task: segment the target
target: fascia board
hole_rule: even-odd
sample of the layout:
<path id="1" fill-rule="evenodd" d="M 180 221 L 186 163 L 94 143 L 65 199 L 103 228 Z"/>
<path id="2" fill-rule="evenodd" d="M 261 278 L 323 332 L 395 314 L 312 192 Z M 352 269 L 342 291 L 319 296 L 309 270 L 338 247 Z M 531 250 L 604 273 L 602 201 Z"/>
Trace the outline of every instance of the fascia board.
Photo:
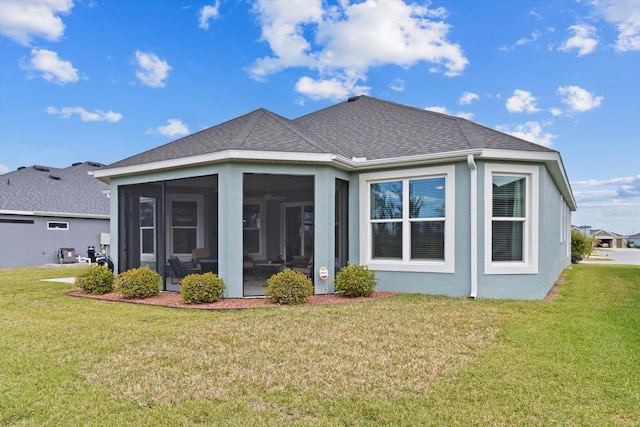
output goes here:
<path id="1" fill-rule="evenodd" d="M 126 175 L 132 175 L 206 164 L 218 163 L 228 161 L 261 161 L 282 162 L 305 163 L 331 163 L 335 155 L 322 153 L 307 153 L 272 151 L 234 150 L 226 150 L 218 152 L 173 159 L 136 165 L 105 169 L 95 170 L 94 177 L 108 184 L 111 178 Z"/>
<path id="2" fill-rule="evenodd" d="M 360 171 L 385 168 L 394 167 L 408 167 L 448 161 L 466 160 L 468 155 L 479 155 L 483 151 L 479 149 L 472 149 L 470 150 L 464 150 L 423 155 L 408 156 L 392 158 L 378 159 L 349 159 L 342 156 L 336 156 L 334 161 L 350 171 Z"/>
<path id="3" fill-rule="evenodd" d="M 65 212 L 54 212 L 32 211 L 24 211 L 4 210 L 0 210 L 0 215 L 32 216 L 43 217 L 53 217 L 60 218 L 58 217 L 71 218 L 100 219 L 110 220 L 110 215 L 96 214 L 71 213 Z"/>

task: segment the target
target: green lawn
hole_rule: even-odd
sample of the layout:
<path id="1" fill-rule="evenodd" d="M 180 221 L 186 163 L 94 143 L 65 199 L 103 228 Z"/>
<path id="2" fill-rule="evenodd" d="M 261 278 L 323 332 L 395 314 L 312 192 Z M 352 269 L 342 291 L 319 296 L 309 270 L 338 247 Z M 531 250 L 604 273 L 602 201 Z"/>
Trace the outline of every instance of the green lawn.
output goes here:
<path id="1" fill-rule="evenodd" d="M 80 269 L 0 269 L 0 425 L 68 426 L 83 425 L 323 425 L 563 425 L 640 425 L 640 270 L 637 266 L 579 265 L 566 272 L 566 283 L 554 301 L 498 301 L 407 295 L 364 303 L 321 306 L 278 307 L 237 311 L 183 310 L 99 301 L 66 296 L 72 285 L 39 281 L 43 278 L 75 275 Z"/>

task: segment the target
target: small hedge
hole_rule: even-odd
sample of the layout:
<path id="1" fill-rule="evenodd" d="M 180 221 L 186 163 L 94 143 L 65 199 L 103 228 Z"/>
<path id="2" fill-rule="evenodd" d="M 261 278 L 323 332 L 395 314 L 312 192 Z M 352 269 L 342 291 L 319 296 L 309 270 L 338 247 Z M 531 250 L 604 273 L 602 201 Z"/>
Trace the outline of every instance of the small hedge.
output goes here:
<path id="1" fill-rule="evenodd" d="M 180 292 L 183 302 L 187 304 L 212 303 L 218 301 L 223 295 L 225 288 L 224 281 L 214 273 L 208 272 L 203 274 L 192 274 L 184 277 L 180 283 Z"/>
<path id="2" fill-rule="evenodd" d="M 378 281 L 374 271 L 369 270 L 367 266 L 365 266 L 354 264 L 349 264 L 341 269 L 336 276 L 334 284 L 335 292 L 347 297 L 355 297 L 372 296 Z"/>
<path id="3" fill-rule="evenodd" d="M 125 298 L 145 298 L 159 294 L 162 277 L 156 272 L 152 270 L 147 266 L 143 267 L 132 269 L 119 274 L 116 278 L 114 284 L 114 292 Z"/>
<path id="4" fill-rule="evenodd" d="M 75 278 L 75 285 L 83 291 L 92 294 L 100 295 L 108 293 L 113 290 L 114 275 L 106 266 L 96 265 L 90 265 L 81 273 Z"/>
<path id="5" fill-rule="evenodd" d="M 267 281 L 267 286 L 265 289 L 265 296 L 276 303 L 285 305 L 304 304 L 314 291 L 311 279 L 304 274 L 290 269 L 287 269 L 270 277 Z"/>

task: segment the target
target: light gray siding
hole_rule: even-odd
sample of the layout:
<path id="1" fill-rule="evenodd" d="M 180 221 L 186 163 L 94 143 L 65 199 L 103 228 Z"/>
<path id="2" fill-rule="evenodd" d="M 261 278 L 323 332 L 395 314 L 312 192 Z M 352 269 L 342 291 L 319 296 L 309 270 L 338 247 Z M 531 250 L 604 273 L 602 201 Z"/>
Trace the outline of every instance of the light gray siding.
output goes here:
<path id="1" fill-rule="evenodd" d="M 4 242 L 0 246 L 0 268 L 8 268 L 34 266 L 39 266 L 50 263 L 58 263 L 58 249 L 63 248 L 74 248 L 77 255 L 87 256 L 87 246 L 94 246 L 97 252 L 100 247 L 100 233 L 109 233 L 109 219 L 96 219 L 53 217 L 45 217 L 22 215 L 0 215 L 0 224 L 0 239 Z M 69 230 L 47 230 L 48 221 L 63 222 L 69 222 Z"/>

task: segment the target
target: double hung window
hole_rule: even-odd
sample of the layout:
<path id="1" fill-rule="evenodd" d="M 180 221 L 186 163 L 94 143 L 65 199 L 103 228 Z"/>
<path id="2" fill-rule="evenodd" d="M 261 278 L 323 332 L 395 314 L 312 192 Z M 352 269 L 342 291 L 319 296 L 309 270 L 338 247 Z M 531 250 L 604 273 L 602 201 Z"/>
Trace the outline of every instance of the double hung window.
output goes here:
<path id="1" fill-rule="evenodd" d="M 411 175 L 403 176 L 393 172 L 366 174 L 361 177 L 361 202 L 365 204 L 361 210 L 362 214 L 367 216 L 361 222 L 361 232 L 366 238 L 362 240 L 361 256 L 366 264 L 376 270 L 453 272 L 454 243 L 454 166 L 447 166 L 408 171 Z"/>
<path id="2" fill-rule="evenodd" d="M 485 241 L 485 272 L 489 274 L 506 274 L 537 273 L 538 173 L 538 167 L 488 164 L 485 167 L 485 228 L 486 232 Z"/>

